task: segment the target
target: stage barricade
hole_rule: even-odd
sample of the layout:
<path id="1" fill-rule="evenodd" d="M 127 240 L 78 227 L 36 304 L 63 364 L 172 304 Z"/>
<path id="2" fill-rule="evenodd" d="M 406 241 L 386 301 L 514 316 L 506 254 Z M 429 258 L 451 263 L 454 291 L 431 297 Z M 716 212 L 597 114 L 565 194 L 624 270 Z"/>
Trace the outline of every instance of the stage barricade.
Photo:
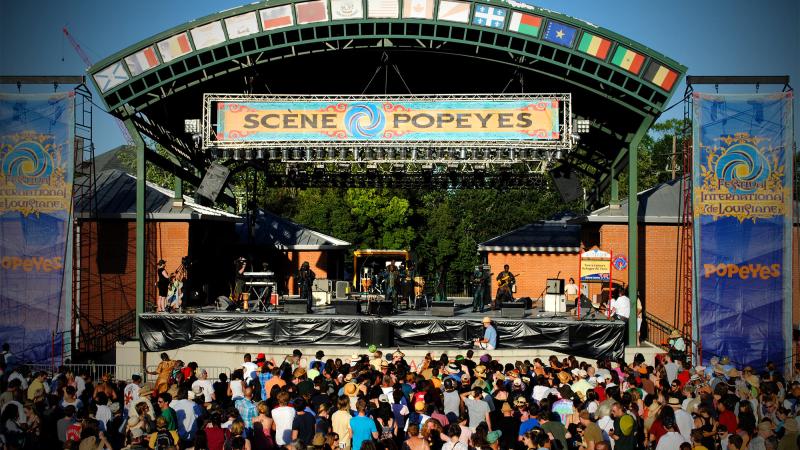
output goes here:
<path id="1" fill-rule="evenodd" d="M 140 347 L 142 351 L 153 352 L 178 348 L 193 344 L 309 345 L 358 346 L 375 337 L 361 335 L 379 326 L 391 333 L 391 345 L 399 347 L 440 347 L 463 348 L 470 347 L 473 339 L 483 336 L 484 329 L 480 321 L 473 319 L 443 318 L 439 319 L 392 317 L 373 318 L 365 317 L 333 317 L 322 315 L 315 317 L 274 316 L 227 313 L 211 313 L 194 315 L 144 314 L 140 316 L 141 332 Z M 514 320 L 498 319 L 493 322 L 497 330 L 500 348 L 551 350 L 589 358 L 619 358 L 624 355 L 625 337 L 625 323 L 618 321 L 596 320 L 579 321 L 566 317 Z"/>

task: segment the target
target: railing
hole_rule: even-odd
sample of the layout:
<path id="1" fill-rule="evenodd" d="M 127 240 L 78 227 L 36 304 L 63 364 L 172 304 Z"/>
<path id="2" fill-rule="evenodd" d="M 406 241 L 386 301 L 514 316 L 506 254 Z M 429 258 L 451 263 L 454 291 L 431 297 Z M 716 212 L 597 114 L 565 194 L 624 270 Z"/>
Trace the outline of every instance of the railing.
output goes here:
<path id="1" fill-rule="evenodd" d="M 75 374 L 84 372 L 94 380 L 98 380 L 105 374 L 110 374 L 114 380 L 130 381 L 133 374 L 140 374 L 145 382 L 149 377 L 154 380 L 155 377 L 146 373 L 141 370 L 141 366 L 137 365 L 111 364 L 100 364 L 88 363 L 86 364 L 68 364 L 64 366 Z M 209 379 L 218 379 L 220 372 L 230 376 L 231 368 L 212 366 L 203 366 L 199 369 L 205 369 L 208 373 Z M 28 366 L 33 372 L 42 371 L 52 373 L 53 369 L 51 365 L 47 364 L 28 364 Z M 155 371 L 156 366 L 148 366 L 147 371 Z"/>
<path id="2" fill-rule="evenodd" d="M 674 326 L 650 314 L 645 314 L 645 321 L 643 329 L 646 330 L 644 334 L 646 333 L 645 340 L 668 351 L 668 344 L 669 336 L 675 328 Z M 687 354 L 691 354 L 693 343 L 691 337 L 680 333 L 686 344 Z"/>
<path id="3" fill-rule="evenodd" d="M 135 336 L 135 312 L 131 311 L 110 322 L 97 324 L 93 324 L 91 329 L 84 331 L 79 338 L 79 350 L 86 352 L 103 352 L 113 349 L 115 342 Z"/>

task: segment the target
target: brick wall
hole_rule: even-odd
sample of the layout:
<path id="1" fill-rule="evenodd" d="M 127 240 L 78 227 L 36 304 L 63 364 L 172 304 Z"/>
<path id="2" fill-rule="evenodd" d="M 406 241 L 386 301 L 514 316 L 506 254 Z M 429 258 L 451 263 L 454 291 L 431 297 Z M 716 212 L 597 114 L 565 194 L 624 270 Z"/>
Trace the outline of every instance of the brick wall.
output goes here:
<path id="1" fill-rule="evenodd" d="M 81 226 L 80 247 L 80 292 L 75 294 L 80 308 L 81 328 L 87 330 L 104 323 L 110 322 L 134 310 L 136 306 L 135 289 L 136 285 L 135 242 L 135 222 L 120 220 L 84 221 Z M 154 285 L 156 278 L 156 264 L 159 258 L 167 260 L 167 271 L 174 271 L 188 251 L 188 222 L 148 222 L 146 226 L 146 270 L 145 293 L 146 301 L 154 303 L 157 296 L 157 291 Z"/>
<path id="2" fill-rule="evenodd" d="M 638 251 L 639 276 L 638 285 L 643 305 L 647 313 L 651 314 L 668 323 L 674 323 L 676 308 L 675 296 L 678 273 L 678 241 L 680 230 L 679 226 L 650 224 L 639 228 Z M 623 255 L 629 260 L 627 224 L 605 224 L 600 227 L 600 248 L 605 251 L 611 251 L 614 256 Z M 628 284 L 628 269 L 620 271 L 615 269 L 612 276 L 615 283 Z"/>
<path id="3" fill-rule="evenodd" d="M 285 254 L 288 261 L 288 278 L 287 287 L 290 295 L 299 295 L 299 290 L 295 282 L 295 277 L 299 269 L 303 262 L 309 262 L 310 268 L 314 272 L 317 279 L 328 278 L 329 268 L 329 259 L 327 251 L 287 251 Z"/>
<path id="4" fill-rule="evenodd" d="M 496 295 L 497 284 L 493 279 L 502 271 L 505 264 L 510 265 L 510 271 L 516 275 L 516 291 L 515 298 L 526 297 L 539 298 L 545 288 L 547 279 L 555 277 L 560 272 L 559 278 L 567 279 L 572 277 L 577 279 L 578 263 L 578 253 L 514 253 L 508 254 L 504 253 L 490 252 L 487 257 L 493 273 L 492 298 Z"/>

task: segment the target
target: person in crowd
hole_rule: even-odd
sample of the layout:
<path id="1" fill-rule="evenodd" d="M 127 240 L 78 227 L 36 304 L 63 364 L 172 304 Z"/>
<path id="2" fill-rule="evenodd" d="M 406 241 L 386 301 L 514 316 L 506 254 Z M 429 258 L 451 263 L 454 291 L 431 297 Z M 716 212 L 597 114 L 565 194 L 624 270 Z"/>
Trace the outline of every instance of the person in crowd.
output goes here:
<path id="1" fill-rule="evenodd" d="M 482 319 L 482 323 L 484 327 L 484 334 L 483 338 L 473 340 L 476 348 L 488 350 L 494 350 L 497 346 L 497 334 L 496 330 L 492 324 L 491 318 L 487 316 Z"/>

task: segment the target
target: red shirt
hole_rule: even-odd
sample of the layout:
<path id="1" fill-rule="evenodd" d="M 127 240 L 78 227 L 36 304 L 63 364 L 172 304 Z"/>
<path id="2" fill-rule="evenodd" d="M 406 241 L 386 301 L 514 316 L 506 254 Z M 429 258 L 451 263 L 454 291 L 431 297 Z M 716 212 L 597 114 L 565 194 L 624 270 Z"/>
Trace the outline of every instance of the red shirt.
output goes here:
<path id="1" fill-rule="evenodd" d="M 224 450 L 224 443 L 226 438 L 229 434 L 228 430 L 217 427 L 209 427 L 204 429 L 207 437 L 208 450 Z"/>
<path id="2" fill-rule="evenodd" d="M 677 375 L 677 379 L 679 380 L 681 387 L 685 386 L 689 381 L 690 379 L 690 375 L 688 370 L 683 370 Z"/>
<path id="3" fill-rule="evenodd" d="M 738 431 L 738 422 L 736 417 L 734 413 L 727 410 L 720 414 L 718 421 L 720 425 L 725 425 L 729 433 L 734 434 Z"/>
<path id="4" fill-rule="evenodd" d="M 597 386 L 593 389 L 597 394 L 598 398 L 598 402 L 602 402 L 606 400 L 606 396 L 605 389 L 603 386 Z"/>
<path id="5" fill-rule="evenodd" d="M 662 424 L 661 419 L 655 419 L 650 428 L 648 432 L 654 436 L 653 441 L 657 443 L 662 436 L 667 433 L 666 429 Z"/>

